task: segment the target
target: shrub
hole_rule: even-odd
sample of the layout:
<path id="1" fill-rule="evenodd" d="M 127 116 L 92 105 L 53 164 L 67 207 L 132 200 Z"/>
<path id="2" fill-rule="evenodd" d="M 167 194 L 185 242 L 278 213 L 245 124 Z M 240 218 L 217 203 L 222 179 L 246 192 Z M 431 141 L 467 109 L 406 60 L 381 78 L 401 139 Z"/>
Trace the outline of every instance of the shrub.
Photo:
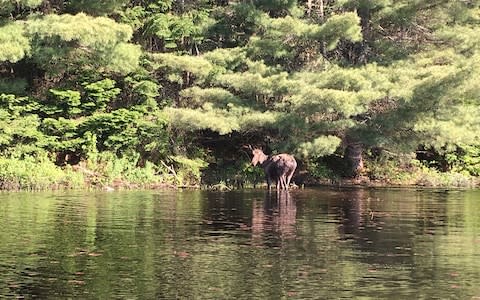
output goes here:
<path id="1" fill-rule="evenodd" d="M 416 173 L 416 184 L 418 185 L 430 187 L 474 187 L 477 183 L 474 177 L 473 177 L 467 173 L 447 172 L 440 172 L 440 171 L 422 166 Z"/>
<path id="2" fill-rule="evenodd" d="M 80 188 L 84 186 L 84 179 L 81 173 L 74 172 L 69 166 L 63 169 L 57 166 L 45 157 L 37 158 L 31 156 L 27 156 L 23 159 L 15 158 L 0 158 L 0 189 L 19 190 L 40 190 L 64 188 Z"/>
<path id="3" fill-rule="evenodd" d="M 199 185 L 201 180 L 201 169 L 207 167 L 208 163 L 203 160 L 199 158 L 194 159 L 190 159 L 184 156 L 177 155 L 175 156 L 170 156 L 170 158 L 175 164 L 177 168 L 175 172 L 175 178 L 177 182 L 176 183 L 180 185 Z"/>
<path id="4" fill-rule="evenodd" d="M 162 177 L 156 174 L 157 172 L 156 168 L 153 163 L 147 161 L 144 167 L 139 167 L 138 162 L 140 158 L 140 154 L 134 152 L 126 154 L 120 158 L 114 152 L 105 151 L 94 155 L 87 161 L 87 168 L 94 174 L 95 178 L 92 178 L 93 184 L 107 185 L 111 184 L 115 181 L 119 181 L 129 185 L 129 183 L 143 185 L 162 182 L 163 181 Z"/>

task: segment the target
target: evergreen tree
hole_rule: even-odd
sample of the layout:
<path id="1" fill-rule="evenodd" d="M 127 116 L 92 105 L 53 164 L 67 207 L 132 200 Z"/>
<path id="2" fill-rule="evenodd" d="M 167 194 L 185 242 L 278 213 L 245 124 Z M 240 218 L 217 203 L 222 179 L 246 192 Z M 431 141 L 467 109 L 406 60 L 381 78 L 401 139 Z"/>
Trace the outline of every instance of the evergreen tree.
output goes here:
<path id="1" fill-rule="evenodd" d="M 325 156 L 344 158 L 344 175 L 358 175 L 362 165 L 362 153 L 383 151 L 395 155 L 418 152 L 431 154 L 440 169 L 467 172 L 477 176 L 479 172 L 479 88 L 477 83 L 480 57 L 479 49 L 480 1 L 335 0 L 305 1 L 262 0 L 247 2 L 188 0 L 183 1 L 135 0 L 76 1 L 0 0 L 0 121 L 3 125 L 0 140 L 2 154 L 18 157 L 46 152 L 60 164 L 91 160 L 105 152 L 121 156 L 138 157 L 138 166 L 149 160 L 165 172 L 171 172 L 171 165 L 177 168 L 192 168 L 189 178 L 198 180 L 198 171 L 206 165 L 199 160 L 211 162 L 236 155 L 243 144 L 267 144 L 272 150 L 294 152 L 307 166 L 317 166 Z M 75 160 L 57 159 L 68 155 L 77 156 Z M 227 143 L 228 152 L 218 150 Z"/>

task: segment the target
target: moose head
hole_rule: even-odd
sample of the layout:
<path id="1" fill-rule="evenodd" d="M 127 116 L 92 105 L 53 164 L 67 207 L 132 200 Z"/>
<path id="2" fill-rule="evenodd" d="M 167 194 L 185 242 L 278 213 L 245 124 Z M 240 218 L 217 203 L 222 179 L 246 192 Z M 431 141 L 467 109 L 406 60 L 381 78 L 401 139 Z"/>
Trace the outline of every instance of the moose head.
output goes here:
<path id="1" fill-rule="evenodd" d="M 260 149 L 252 149 L 251 148 L 253 157 L 251 162 L 253 166 L 256 166 L 257 164 L 261 164 L 268 160 L 268 156 Z"/>

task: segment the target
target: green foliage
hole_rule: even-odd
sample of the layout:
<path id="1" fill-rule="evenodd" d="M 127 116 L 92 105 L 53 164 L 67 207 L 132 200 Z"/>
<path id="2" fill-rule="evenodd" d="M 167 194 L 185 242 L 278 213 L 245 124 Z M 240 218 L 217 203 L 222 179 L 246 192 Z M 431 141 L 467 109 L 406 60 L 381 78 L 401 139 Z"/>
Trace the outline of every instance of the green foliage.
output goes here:
<path id="1" fill-rule="evenodd" d="M 169 117 L 172 126 L 184 129 L 190 131 L 209 129 L 223 135 L 231 132 L 240 128 L 238 121 L 230 117 L 221 110 L 208 109 L 200 111 L 192 109 L 179 109 L 169 108 L 164 111 Z"/>
<path id="2" fill-rule="evenodd" d="M 78 63 L 87 69 L 93 67 L 101 67 L 110 72 L 128 73 L 137 68 L 141 51 L 139 45 L 127 44 L 132 36 L 132 30 L 127 24 L 120 24 L 109 18 L 103 17 L 92 17 L 82 13 L 74 15 L 66 14 L 60 15 L 52 14 L 29 19 L 26 23 L 26 31 L 32 42 L 32 56 L 33 60 L 48 71 L 57 72 L 63 68 L 78 68 Z M 56 68 L 49 65 L 54 59 Z"/>
<path id="3" fill-rule="evenodd" d="M 292 83 L 288 79 L 288 75 L 285 71 L 277 74 L 266 74 L 264 75 L 258 72 L 250 71 L 249 72 L 219 75 L 218 81 L 223 85 L 228 86 L 244 98 L 251 99 L 255 99 L 258 104 L 264 106 L 269 106 L 273 101 L 273 104 L 280 101 Z"/>
<path id="4" fill-rule="evenodd" d="M 26 95 L 27 91 L 28 83 L 25 79 L 21 78 L 16 78 L 14 79 L 0 79 L 0 94 L 11 94 L 19 96 L 24 95 Z"/>
<path id="5" fill-rule="evenodd" d="M 443 173 L 431 168 L 423 167 L 417 176 L 415 184 L 423 186 L 432 187 L 471 187 L 475 186 L 475 179 L 468 175 L 453 172 Z"/>
<path id="6" fill-rule="evenodd" d="M 170 124 L 166 115 L 161 112 L 157 112 L 138 121 L 138 132 L 139 142 L 136 146 L 138 151 L 142 153 L 142 159 L 148 159 L 157 164 L 163 159 L 164 159 L 169 155 L 171 147 L 171 139 Z"/>
<path id="7" fill-rule="evenodd" d="M 366 166 L 366 173 L 370 179 L 374 181 L 385 182 L 390 184 L 405 185 L 414 185 L 418 179 L 417 175 L 423 176 L 422 170 L 418 168 L 419 164 L 418 162 L 414 160 L 411 154 L 393 155 L 390 153 L 383 152 L 377 155 L 367 157 Z"/>
<path id="8" fill-rule="evenodd" d="M 44 1 L 42 0 L 0 0 L 0 16 L 5 16 L 12 17 L 12 12 L 16 9 L 20 9 L 24 10 L 36 8 L 38 6 Z"/>
<path id="9" fill-rule="evenodd" d="M 269 112 L 262 113 L 245 109 L 237 109 L 232 105 L 229 112 L 224 110 L 216 109 L 207 103 L 201 110 L 196 109 L 178 108 L 170 108 L 163 110 L 169 117 L 169 121 L 173 127 L 193 132 L 194 131 L 208 129 L 221 135 L 229 134 L 235 131 L 252 131 L 264 127 L 276 127 L 276 122 L 278 118 L 277 114 Z"/>
<path id="10" fill-rule="evenodd" d="M 124 109 L 120 109 L 109 113 L 96 113 L 88 117 L 78 125 L 77 135 L 83 138 L 82 148 L 91 147 L 85 137 L 86 134 L 94 134 L 94 141 L 98 150 L 103 151 L 107 150 L 122 155 L 122 153 L 136 151 L 142 154 L 145 158 L 157 163 L 166 157 L 169 146 L 169 135 L 167 118 L 161 114 L 157 114 L 146 117 L 141 112 Z M 87 152 L 83 151 L 85 153 L 93 153 L 94 148 Z"/>
<path id="11" fill-rule="evenodd" d="M 39 103 L 29 97 L 18 97 L 14 95 L 10 94 L 0 94 L 0 108 L 6 110 L 10 114 L 16 116 L 23 115 L 37 111 L 40 107 Z"/>
<path id="12" fill-rule="evenodd" d="M 31 50 L 30 42 L 25 33 L 24 24 L 20 23 L 7 23 L 6 25 L 0 26 L 0 62 L 9 62 L 14 63 L 20 60 L 29 54 Z"/>
<path id="13" fill-rule="evenodd" d="M 245 64 L 246 56 L 246 50 L 240 47 L 235 47 L 237 48 L 223 49 L 219 48 L 205 53 L 203 55 L 204 58 L 215 66 L 215 67 L 224 71 L 228 70 L 235 71 L 237 70 Z"/>
<path id="14" fill-rule="evenodd" d="M 319 29 L 311 33 L 313 38 L 319 38 L 325 41 L 327 45 L 327 50 L 332 50 L 337 47 L 338 43 L 342 39 L 348 40 L 354 42 L 358 42 L 362 40 L 362 36 L 360 24 L 360 19 L 356 13 L 347 13 L 340 15 L 334 15 L 329 18 Z"/>
<path id="15" fill-rule="evenodd" d="M 138 30 L 144 25 L 145 19 L 148 14 L 147 10 L 144 7 L 140 6 L 135 6 L 131 7 L 128 7 L 122 11 L 118 11 L 121 18 L 121 22 L 129 25 L 134 31 Z"/>
<path id="16" fill-rule="evenodd" d="M 91 156 L 88 162 L 87 166 L 91 173 L 95 174 L 95 177 L 91 179 L 97 184 L 104 186 L 116 183 L 125 185 L 126 188 L 131 184 L 147 185 L 161 182 L 163 179 L 155 173 L 157 173 L 155 166 L 148 161 L 144 167 L 138 167 L 138 162 L 140 158 L 139 154 L 134 152 L 126 153 L 126 155 L 119 157 L 113 152 L 105 151 L 93 156 Z"/>
<path id="17" fill-rule="evenodd" d="M 321 163 L 315 161 L 311 161 L 307 166 L 307 170 L 309 175 L 315 179 L 317 180 L 321 180 L 332 179 L 336 178 L 336 174 L 330 169 L 325 165 Z"/>
<path id="18" fill-rule="evenodd" d="M 111 13 L 116 11 L 129 2 L 128 0 L 104 0 L 100 1 L 96 0 L 68 0 L 66 5 L 68 9 L 77 12 L 85 12 L 92 15 L 102 15 Z"/>
<path id="19" fill-rule="evenodd" d="M 460 173 L 466 173 L 473 176 L 480 176 L 480 145 L 465 145 L 459 144 L 456 149 L 452 151 L 448 151 L 445 154 L 445 158 L 447 162 L 451 167 L 452 171 Z"/>
<path id="20" fill-rule="evenodd" d="M 125 78 L 125 82 L 127 86 L 130 91 L 132 96 L 137 102 L 144 103 L 151 106 L 154 109 L 157 105 L 155 99 L 160 95 L 159 91 L 160 89 L 160 85 L 152 79 L 148 77 L 141 74 L 134 74 Z"/>
<path id="21" fill-rule="evenodd" d="M 180 94 L 181 98 L 180 105 L 184 107 L 195 108 L 203 107 L 206 103 L 210 103 L 216 107 L 221 108 L 226 108 L 230 105 L 235 104 L 241 104 L 240 100 L 227 90 L 219 88 L 209 88 L 203 89 L 197 86 L 196 86 L 182 90 Z"/>
<path id="22" fill-rule="evenodd" d="M 152 66 L 156 69 L 163 69 L 167 71 L 169 75 L 177 75 L 174 77 L 168 77 L 169 81 L 176 82 L 180 84 L 187 84 L 184 80 L 184 75 L 186 74 L 195 76 L 199 82 L 206 80 L 213 70 L 213 65 L 208 61 L 202 57 L 198 57 L 183 55 L 177 55 L 166 53 L 160 53 L 151 55 L 153 62 Z"/>
<path id="23" fill-rule="evenodd" d="M 139 62 L 142 52 L 140 46 L 126 43 L 119 43 L 110 51 L 104 52 L 102 56 L 105 62 L 105 67 L 107 71 L 123 74 L 127 74 L 132 72 L 136 70 L 139 66 Z"/>
<path id="24" fill-rule="evenodd" d="M 135 147 L 139 140 L 138 132 L 139 126 L 139 122 L 142 117 L 141 113 L 124 109 L 120 109 L 109 113 L 97 113 L 85 119 L 79 126 L 79 132 L 95 132 L 98 140 L 98 148 L 101 150 L 108 150 L 117 151 L 131 149 Z"/>
<path id="25" fill-rule="evenodd" d="M 263 169 L 258 167 L 259 166 L 255 167 L 248 161 L 249 162 L 243 162 L 240 169 L 239 169 L 243 175 L 244 184 L 252 184 L 254 185 L 263 184 L 265 180 L 265 174 Z"/>
<path id="26" fill-rule="evenodd" d="M 272 14 L 276 15 L 280 15 L 284 14 L 289 11 L 294 9 L 297 4 L 297 0 L 257 0 L 255 1 L 254 2 L 255 6 Z"/>
<path id="27" fill-rule="evenodd" d="M 96 159 L 97 156 L 99 152 L 98 153 L 97 144 L 97 136 L 89 131 L 88 131 L 83 134 L 82 139 L 83 137 L 83 142 L 81 146 L 81 149 L 84 155 L 88 162 L 91 159 Z"/>
<path id="28" fill-rule="evenodd" d="M 431 187 L 473 187 L 475 184 L 475 178 L 460 168 L 455 168 L 448 172 L 442 172 L 436 169 L 425 166 L 425 164 L 412 158 L 412 155 L 407 154 L 397 155 L 382 153 L 383 154 L 367 160 L 367 175 L 373 180 L 396 185 L 417 185 Z M 456 164 L 460 167 L 459 159 L 455 158 Z"/>
<path id="29" fill-rule="evenodd" d="M 88 113 L 92 113 L 96 111 L 104 112 L 108 104 L 113 100 L 120 94 L 121 90 L 115 86 L 116 82 L 111 79 L 107 78 L 100 81 L 95 82 L 91 83 L 85 83 L 84 86 L 86 97 L 85 95 L 85 100 L 82 104 L 82 108 L 88 112 Z"/>
<path id="30" fill-rule="evenodd" d="M 320 53 L 319 51 L 325 42 L 326 50 L 334 50 L 342 39 L 354 42 L 362 41 L 362 37 L 359 17 L 354 13 L 346 13 L 344 14 L 331 16 L 325 23 L 321 25 L 310 23 L 304 20 L 289 16 L 282 18 L 262 18 L 262 25 L 264 32 L 262 36 L 258 36 L 252 37 L 249 44 L 250 52 L 254 57 L 263 58 L 274 63 L 286 64 L 285 59 L 291 64 L 291 60 L 299 57 L 308 56 L 308 61 L 312 60 Z"/>
<path id="31" fill-rule="evenodd" d="M 224 48 L 243 46 L 247 43 L 251 36 L 258 32 L 260 28 L 262 19 L 266 16 L 262 11 L 258 9 L 251 3 L 239 3 L 232 5 L 230 5 L 224 8 L 217 8 L 214 12 L 215 19 L 217 20 L 216 24 L 212 25 L 209 32 L 211 36 L 218 36 L 218 40 L 217 44 L 221 45 Z"/>
<path id="32" fill-rule="evenodd" d="M 120 181 L 156 181 L 155 171 L 179 184 L 198 185 L 201 173 L 209 171 L 200 161 L 215 161 L 238 156 L 237 150 L 246 144 L 266 144 L 273 150 L 297 153 L 311 173 L 321 177 L 327 173 L 320 163 L 324 156 L 334 153 L 340 157 L 346 145 L 353 141 L 369 149 L 384 149 L 398 156 L 413 152 L 420 147 L 431 149 L 451 171 L 478 176 L 479 86 L 476 79 L 480 76 L 479 7 L 476 1 L 395 1 L 391 0 L 299 2 L 294 0 L 262 0 L 242 3 L 206 1 L 195 2 L 106 0 L 102 1 L 82 0 L 78 1 L 0 0 L 0 14 L 5 19 L 0 25 L 0 147 L 2 154 L 19 159 L 47 152 L 53 162 L 86 165 L 92 161 L 100 176 L 98 181 L 111 183 L 117 176 Z M 371 165 L 370 177 L 407 182 L 410 178 L 395 178 L 408 164 L 397 166 L 389 159 Z M 236 164 L 245 173 L 228 172 L 224 174 L 230 181 L 254 172 Z M 223 151 L 218 150 L 226 138 L 230 147 Z M 76 158 L 68 161 L 67 154 Z M 219 178 L 216 182 L 230 183 Z"/>
<path id="33" fill-rule="evenodd" d="M 239 110 L 243 113 L 238 117 L 241 130 L 245 132 L 250 132 L 260 130 L 263 128 L 279 128 L 278 122 L 280 117 L 280 114 L 272 112 L 263 112 L 244 110 Z"/>
<path id="34" fill-rule="evenodd" d="M 265 175 L 262 168 L 252 166 L 251 162 L 241 159 L 233 161 L 220 159 L 216 161 L 216 163 L 209 166 L 207 170 L 206 169 L 202 178 L 202 185 L 206 186 L 208 189 L 221 190 L 228 190 L 254 186 L 263 183 L 265 179 Z"/>
<path id="35" fill-rule="evenodd" d="M 476 144 L 479 138 L 478 133 L 480 129 L 480 122 L 478 122 L 478 114 L 480 111 L 478 106 L 470 105 L 465 105 L 448 108 L 448 110 L 442 110 L 435 112 L 435 115 L 430 114 L 417 122 L 414 128 L 415 131 L 428 136 L 426 139 L 425 144 L 429 146 L 433 146 L 436 149 L 441 149 L 445 146 L 452 146 L 460 144 L 469 145 Z"/>
<path id="36" fill-rule="evenodd" d="M 21 157 L 26 154 L 35 154 L 41 151 L 40 146 L 45 137 L 39 130 L 40 121 L 36 115 L 16 116 L 12 115 L 7 111 L 3 109 L 0 109 L 0 150 L 4 154 L 13 155 L 16 157 Z"/>
<path id="37" fill-rule="evenodd" d="M 199 158 L 194 159 L 190 159 L 184 156 L 177 155 L 168 157 L 174 162 L 177 167 L 175 177 L 176 181 L 177 179 L 177 184 L 184 185 L 199 185 L 201 178 L 201 169 L 205 168 L 208 164 L 206 162 Z"/>
<path id="38" fill-rule="evenodd" d="M 466 26 L 459 25 L 455 26 L 447 27 L 438 32 L 438 36 L 458 46 L 457 46 L 459 50 L 465 53 L 473 52 L 478 49 L 480 45 L 478 41 L 479 35 L 478 30 L 476 30 L 475 26 L 469 25 Z"/>
<path id="39" fill-rule="evenodd" d="M 335 67 L 322 72 L 313 73 L 307 72 L 298 73 L 295 81 L 294 94 L 292 98 L 292 108 L 299 113 L 303 114 L 310 118 L 314 118 L 319 119 L 320 115 L 326 120 L 338 119 L 339 118 L 345 119 L 366 112 L 370 103 L 387 95 L 387 89 L 391 87 L 391 83 L 388 82 L 384 75 L 373 67 L 356 69 L 342 69 Z"/>
<path id="40" fill-rule="evenodd" d="M 45 118 L 42 122 L 40 127 L 43 133 L 48 137 L 42 142 L 42 146 L 46 149 L 57 151 L 70 151 L 75 152 L 79 150 L 84 141 L 80 136 L 79 138 L 77 131 L 78 127 L 78 123 L 77 121 L 60 117 L 59 119 Z"/>
<path id="41" fill-rule="evenodd" d="M 80 109 L 81 101 L 80 102 L 81 97 L 80 92 L 76 91 L 68 90 L 64 91 L 52 89 L 51 88 L 50 92 L 53 105 L 44 109 L 44 112 L 48 115 L 56 115 L 60 114 L 65 115 L 69 117 L 74 117 L 81 113 L 82 110 Z"/>
<path id="42" fill-rule="evenodd" d="M 146 23 L 144 34 L 156 36 L 162 40 L 166 49 L 175 49 L 181 44 L 185 44 L 188 40 L 192 43 L 197 43 L 202 41 L 204 33 L 208 28 L 212 21 L 208 18 L 208 14 L 204 11 L 192 11 L 180 16 L 170 14 L 162 13 L 152 15 Z"/>
<path id="43" fill-rule="evenodd" d="M 480 147 L 476 146 L 477 147 L 467 145 L 462 147 L 463 152 L 460 156 L 459 163 L 455 161 L 455 163 L 461 171 L 465 170 L 469 172 L 470 175 L 475 176 L 480 176 Z"/>
<path id="44" fill-rule="evenodd" d="M 328 155 L 333 154 L 339 145 L 340 145 L 341 141 L 338 137 L 334 136 L 324 136 L 316 138 L 311 142 L 307 142 L 303 143 L 298 146 L 297 151 L 298 155 L 304 158 L 309 158 L 307 157 L 316 158 Z"/>
<path id="45" fill-rule="evenodd" d="M 23 159 L 2 157 L 0 159 L 0 189 L 19 190 L 41 190 L 63 188 L 82 188 L 84 185 L 84 179 L 82 175 L 75 172 L 70 168 L 61 169 L 53 164 L 49 159 L 44 156 L 40 158 L 35 158 L 31 156 L 25 156 Z"/>
<path id="46" fill-rule="evenodd" d="M 120 42 L 126 42 L 132 37 L 132 30 L 128 25 L 116 23 L 114 20 L 104 17 L 92 17 L 83 13 L 79 13 L 75 15 L 66 14 L 60 15 L 52 14 L 30 19 L 27 23 L 27 32 L 34 37 L 40 39 L 46 39 L 58 37 L 61 41 L 68 42 L 76 42 L 81 46 L 98 50 L 108 50 L 112 49 Z"/>

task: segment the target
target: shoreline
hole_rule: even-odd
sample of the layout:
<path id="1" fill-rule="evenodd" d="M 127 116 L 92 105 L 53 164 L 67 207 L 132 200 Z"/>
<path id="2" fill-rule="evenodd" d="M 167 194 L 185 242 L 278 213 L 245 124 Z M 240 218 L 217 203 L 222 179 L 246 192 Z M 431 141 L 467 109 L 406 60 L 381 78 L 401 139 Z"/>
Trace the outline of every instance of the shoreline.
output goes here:
<path id="1" fill-rule="evenodd" d="M 242 188 L 223 186 L 220 188 L 215 185 L 206 186 L 192 185 L 177 185 L 165 183 L 158 183 L 154 184 L 132 184 L 114 185 L 92 186 L 77 187 L 65 186 L 57 186 L 49 188 L 35 189 L 28 188 L 12 189 L 0 189 L 0 193 L 17 192 L 31 192 L 76 191 L 102 191 L 106 192 L 127 191 L 156 190 L 174 190 L 178 191 L 187 190 L 212 191 L 223 192 L 247 190 L 266 190 L 266 185 L 259 185 L 242 187 Z M 322 182 L 298 185 L 293 185 L 289 191 L 320 188 L 347 189 L 363 188 L 366 189 L 413 189 L 436 190 L 469 190 L 480 189 L 480 185 L 478 184 L 467 186 L 443 185 L 439 186 L 429 185 L 407 184 L 391 184 L 384 182 L 354 182 L 356 181 L 347 179 L 332 183 Z M 277 191 L 274 187 L 271 191 Z"/>

